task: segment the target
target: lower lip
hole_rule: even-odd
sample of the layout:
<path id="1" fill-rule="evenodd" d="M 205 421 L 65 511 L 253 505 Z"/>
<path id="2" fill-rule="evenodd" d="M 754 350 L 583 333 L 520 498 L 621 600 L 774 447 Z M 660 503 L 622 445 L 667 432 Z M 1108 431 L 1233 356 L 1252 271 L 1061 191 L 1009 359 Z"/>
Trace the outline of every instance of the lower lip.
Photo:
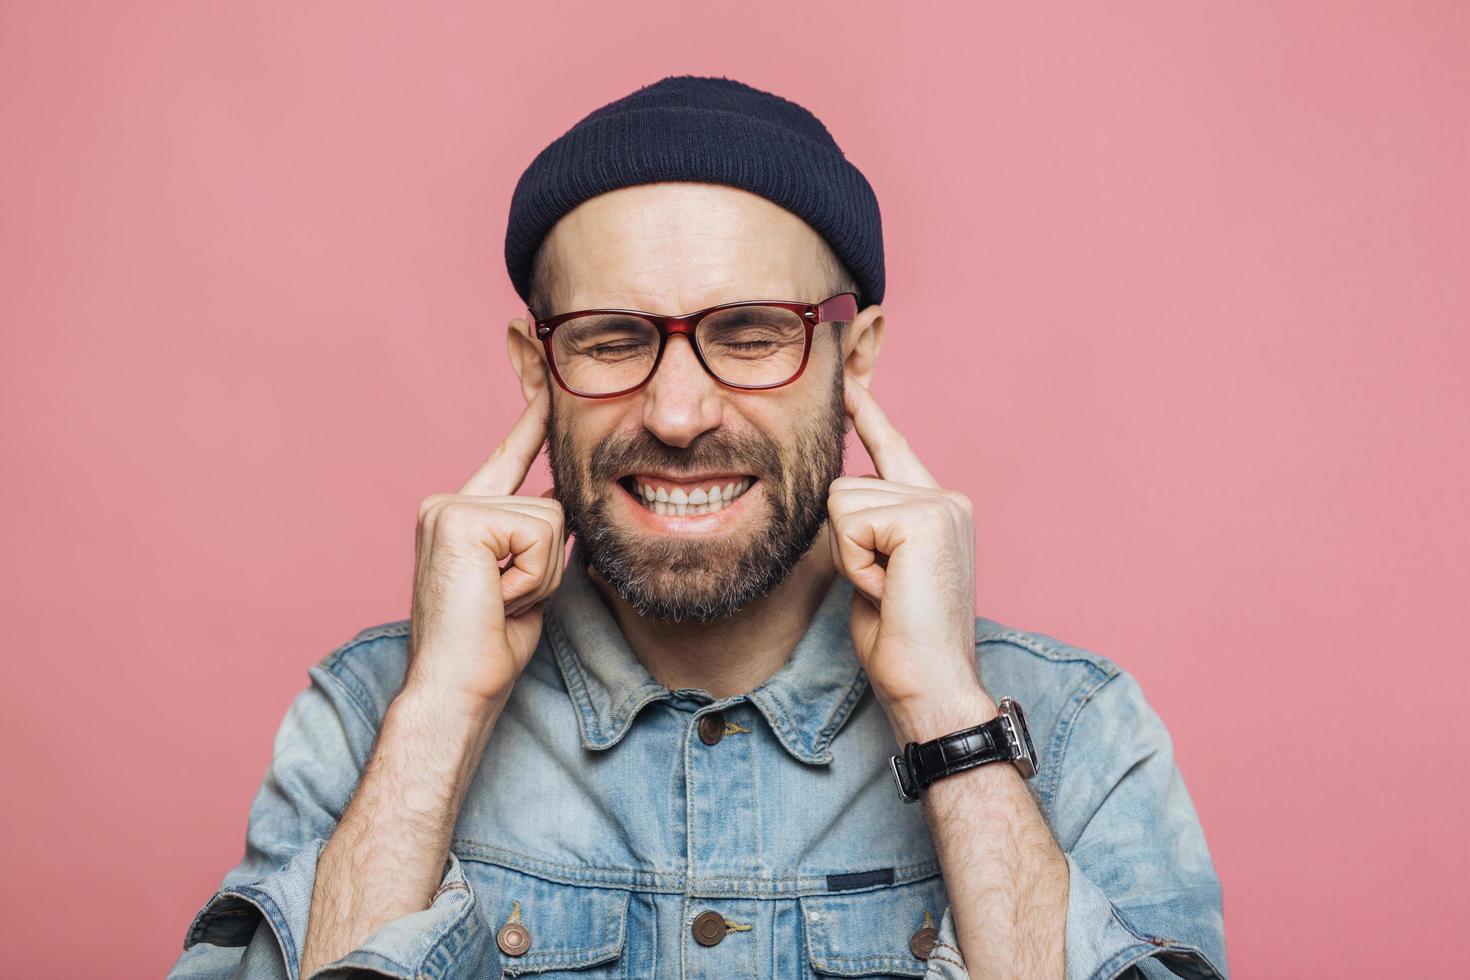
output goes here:
<path id="1" fill-rule="evenodd" d="M 763 481 L 756 480 L 745 492 L 715 512 L 692 516 L 680 516 L 676 514 L 659 515 L 648 508 L 630 493 L 621 481 L 614 481 L 619 495 L 631 511 L 634 522 L 651 532 L 665 534 L 706 534 L 723 530 L 740 520 L 750 498 L 763 490 Z"/>

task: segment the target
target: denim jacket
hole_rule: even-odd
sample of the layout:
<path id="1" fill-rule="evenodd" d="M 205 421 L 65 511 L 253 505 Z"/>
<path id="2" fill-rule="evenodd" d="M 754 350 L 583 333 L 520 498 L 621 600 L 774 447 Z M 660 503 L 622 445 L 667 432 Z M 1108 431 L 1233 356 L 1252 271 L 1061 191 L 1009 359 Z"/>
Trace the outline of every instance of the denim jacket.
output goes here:
<path id="1" fill-rule="evenodd" d="M 460 813 L 441 885 L 428 908 L 385 924 L 333 965 L 399 978 L 677 978 L 967 977 L 949 912 L 945 884 L 920 805 L 901 802 L 888 769 L 895 738 L 852 649 L 849 626 L 852 585 L 839 575 L 786 664 L 750 694 L 717 700 L 698 689 L 671 690 L 655 682 L 636 659 L 573 550 L 560 587 L 548 603 L 541 641 L 499 719 Z M 1132 678 L 1106 659 L 1047 636 L 976 617 L 976 655 L 987 690 L 1023 703 L 1040 763 L 1030 786 L 1067 860 L 1066 978 L 1225 976 L 1221 888 L 1164 726 Z M 244 857 L 191 922 L 171 978 L 297 978 L 317 863 L 372 750 L 379 723 L 405 677 L 410 624 L 405 620 L 365 629 L 314 665 L 276 734 L 273 757 L 250 811 Z M 530 945 L 506 952 L 496 937 L 506 923 L 519 924 Z M 924 959 L 910 947 L 914 932 L 937 925 L 938 942 Z M 713 946 L 695 941 L 696 919 L 724 922 Z"/>

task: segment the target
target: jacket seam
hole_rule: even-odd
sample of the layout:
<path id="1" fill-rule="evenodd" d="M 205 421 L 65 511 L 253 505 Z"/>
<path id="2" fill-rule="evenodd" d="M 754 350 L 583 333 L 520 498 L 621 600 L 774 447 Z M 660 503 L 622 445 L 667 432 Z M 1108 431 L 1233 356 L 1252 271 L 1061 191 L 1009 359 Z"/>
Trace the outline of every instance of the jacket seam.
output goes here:
<path id="1" fill-rule="evenodd" d="M 1218 977 L 1224 976 L 1199 946 L 1167 938 L 1142 934 L 1131 925 L 1114 902 L 1109 899 L 1108 903 L 1110 915 L 1117 924 L 1142 945 L 1142 954 L 1118 965 L 1119 969 L 1153 956 L 1170 953 L 1181 953 L 1196 956 Z"/>
<path id="2" fill-rule="evenodd" d="M 866 693 L 869 679 L 865 671 L 860 669 L 841 702 L 832 710 L 826 721 L 813 740 L 811 756 L 820 762 L 828 764 L 831 760 L 830 745 L 862 697 Z"/>
<path id="3" fill-rule="evenodd" d="M 431 960 L 452 934 L 456 930 L 465 924 L 476 905 L 476 896 L 466 877 L 463 881 L 457 881 L 443 887 L 434 896 L 435 900 L 448 891 L 463 888 L 465 895 L 463 906 L 457 913 L 440 924 L 438 933 L 428 945 L 423 954 L 412 969 L 415 975 L 423 973 Z"/>
<path id="4" fill-rule="evenodd" d="M 348 695 L 348 699 L 371 731 L 377 731 L 380 722 L 371 709 L 371 696 L 351 667 L 351 657 L 361 648 L 380 640 L 405 636 L 411 631 L 411 620 L 397 620 L 361 630 L 351 639 L 335 648 L 315 664 L 308 668 L 308 676 L 330 676 L 336 681 L 338 688 Z"/>
<path id="5" fill-rule="evenodd" d="M 692 884 L 715 883 L 737 884 L 753 880 L 772 881 L 769 877 L 707 875 L 691 876 L 683 872 L 642 869 L 627 871 L 616 869 L 591 869 L 593 874 L 604 873 L 629 875 L 642 881 L 620 882 L 586 877 L 589 869 L 584 865 L 563 865 L 488 846 L 471 838 L 455 837 L 451 846 L 454 854 L 463 862 L 486 864 L 553 883 L 579 887 L 661 894 L 684 894 Z M 826 874 L 810 874 L 792 878 L 790 886 L 775 892 L 760 893 L 740 891 L 741 897 L 780 899 L 810 897 L 843 896 L 882 890 L 879 886 L 865 889 L 832 891 L 818 883 L 825 882 Z M 937 859 L 897 867 L 892 887 L 926 881 L 942 874 Z M 663 885 L 656 884 L 654 879 L 673 879 L 674 883 Z M 802 885 L 802 879 L 810 879 L 812 885 Z"/>
<path id="6" fill-rule="evenodd" d="M 993 643 L 1010 644 L 1038 658 L 1052 662 L 1084 662 L 1106 674 L 1120 670 L 1117 664 L 1105 656 L 1042 634 L 1010 627 L 988 633 L 976 639 L 976 647 Z"/>
<path id="7" fill-rule="evenodd" d="M 1089 980 L 1115 980 L 1127 967 L 1153 956 L 1159 949 L 1141 941 L 1125 947 L 1106 960 L 1090 975 Z"/>
<path id="8" fill-rule="evenodd" d="M 1189 944 L 1167 942 L 1160 944 L 1141 939 L 1138 943 L 1127 946 L 1102 964 L 1088 980 L 1114 980 L 1126 968 L 1144 960 L 1170 954 L 1183 954 L 1195 957 L 1217 978 L 1224 978 L 1223 974 L 1200 948 Z M 1127 929 L 1130 934 L 1137 936 L 1132 929 Z"/>
<path id="9" fill-rule="evenodd" d="M 607 749 L 618 743 L 631 725 L 633 718 L 642 707 L 661 697 L 660 692 L 646 685 L 625 695 L 621 703 L 609 706 L 609 717 L 605 726 L 592 702 L 584 667 L 580 662 L 556 614 L 549 611 L 543 622 L 543 631 L 564 686 L 576 709 L 579 731 L 584 745 L 595 750 Z M 626 710 L 627 716 L 625 721 L 619 719 Z M 594 725 L 598 728 L 595 734 L 589 726 Z"/>
<path id="10" fill-rule="evenodd" d="M 290 972 L 299 972 L 299 954 L 295 947 L 285 915 L 271 896 L 263 891 L 250 885 L 221 889 L 212 901 L 227 895 L 250 904 L 269 925 Z"/>
<path id="11" fill-rule="evenodd" d="M 1049 813 L 1059 787 L 1066 756 L 1072 734 L 1084 709 L 1093 702 L 1103 688 L 1118 677 L 1123 676 L 1121 671 L 1106 673 L 1094 665 L 1093 669 L 1103 677 L 1092 676 L 1075 686 L 1066 703 L 1070 713 L 1064 708 L 1048 746 L 1048 771 L 1039 793 L 1044 810 Z"/>
<path id="12" fill-rule="evenodd" d="M 366 628 L 357 632 L 352 638 L 332 649 L 314 665 L 337 675 L 346 672 L 349 657 L 357 652 L 359 648 L 383 639 L 400 638 L 409 634 L 411 630 L 411 620 L 399 620 Z"/>
<path id="13" fill-rule="evenodd" d="M 366 706 L 366 692 L 361 690 L 360 686 L 331 671 L 314 666 L 308 669 L 308 674 L 319 683 L 331 680 L 331 684 L 323 684 L 324 687 L 334 687 L 343 693 L 346 700 L 371 732 L 377 733 L 379 722 Z"/>

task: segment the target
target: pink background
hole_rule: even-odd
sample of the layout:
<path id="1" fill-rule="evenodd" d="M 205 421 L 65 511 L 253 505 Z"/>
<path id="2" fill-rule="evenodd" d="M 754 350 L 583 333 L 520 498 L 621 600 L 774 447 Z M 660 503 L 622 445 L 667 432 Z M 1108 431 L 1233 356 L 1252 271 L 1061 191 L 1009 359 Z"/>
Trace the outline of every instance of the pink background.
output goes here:
<path id="1" fill-rule="evenodd" d="M 1225 885 L 1229 952 L 1237 977 L 1444 976 L 1466 961 L 1466 531 L 1470 293 L 1470 6 L 1451 2 L 918 6 L 793 3 L 611 5 L 10 3 L 0 17 L 0 426 L 5 664 L 0 710 L 6 773 L 0 906 L 7 976 L 155 978 L 174 960 L 191 917 L 242 853 L 246 814 L 283 712 L 315 661 L 360 628 L 407 615 L 415 508 L 426 494 L 454 489 L 496 443 L 520 406 L 504 356 L 504 322 L 520 312 L 500 252 L 513 182 L 535 153 L 587 111 L 671 72 L 727 74 L 805 103 L 821 116 L 879 193 L 887 238 L 889 337 L 874 390 L 940 479 L 977 501 L 980 612 L 1107 653 L 1136 674 L 1168 724 Z"/>

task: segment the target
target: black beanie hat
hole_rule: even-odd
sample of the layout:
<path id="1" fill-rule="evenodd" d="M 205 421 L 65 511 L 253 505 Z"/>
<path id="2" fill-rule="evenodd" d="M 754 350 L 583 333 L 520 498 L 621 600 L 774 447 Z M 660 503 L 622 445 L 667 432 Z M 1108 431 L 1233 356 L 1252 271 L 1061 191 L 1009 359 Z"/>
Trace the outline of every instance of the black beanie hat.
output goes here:
<path id="1" fill-rule="evenodd" d="M 556 222 L 584 200 L 624 186 L 674 180 L 703 181 L 740 187 L 767 198 L 802 218 L 825 240 L 859 285 L 859 306 L 882 302 L 885 280 L 881 224 L 877 198 L 863 174 L 847 160 L 820 120 L 796 103 L 729 78 L 683 75 L 666 77 L 592 112 L 538 154 L 519 180 L 512 198 L 505 243 L 506 268 L 518 293 L 528 304 L 535 253 Z"/>

